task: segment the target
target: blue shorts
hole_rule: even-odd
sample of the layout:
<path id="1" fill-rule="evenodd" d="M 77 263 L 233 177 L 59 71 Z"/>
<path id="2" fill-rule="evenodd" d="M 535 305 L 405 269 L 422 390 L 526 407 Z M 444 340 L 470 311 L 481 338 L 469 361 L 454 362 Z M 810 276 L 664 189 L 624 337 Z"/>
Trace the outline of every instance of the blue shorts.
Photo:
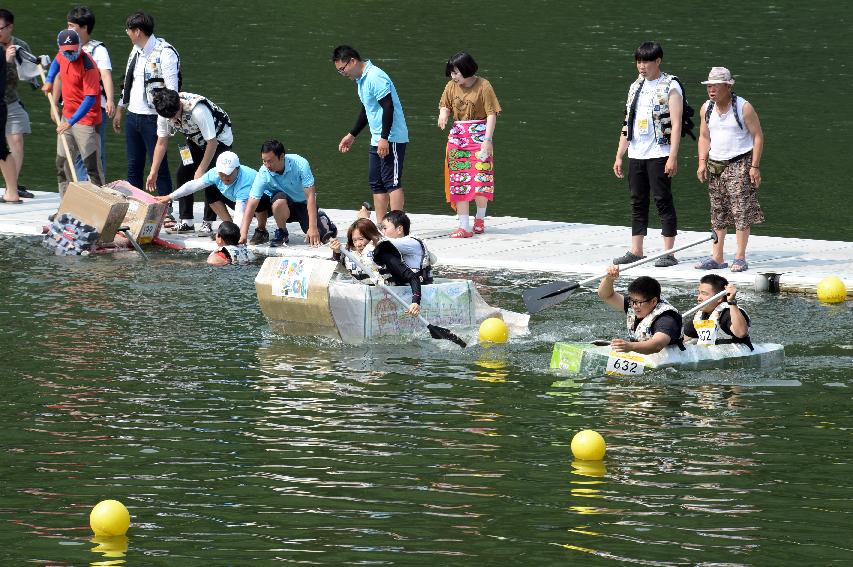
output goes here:
<path id="1" fill-rule="evenodd" d="M 374 194 L 383 194 L 393 192 L 401 187 L 402 171 L 407 143 L 398 143 L 390 142 L 389 147 L 389 154 L 384 158 L 380 158 L 377 153 L 377 146 L 370 146 L 369 153 L 369 184 Z"/>

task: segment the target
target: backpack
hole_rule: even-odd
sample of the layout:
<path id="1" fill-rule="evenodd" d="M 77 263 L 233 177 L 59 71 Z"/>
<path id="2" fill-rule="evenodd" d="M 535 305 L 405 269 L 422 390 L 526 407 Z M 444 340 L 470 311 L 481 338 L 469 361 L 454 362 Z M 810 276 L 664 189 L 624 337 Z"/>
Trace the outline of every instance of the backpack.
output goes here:
<path id="1" fill-rule="evenodd" d="M 689 135 L 691 139 L 696 140 L 696 135 L 692 132 L 695 125 L 692 118 L 695 114 L 695 110 L 689 104 L 686 92 L 683 85 L 678 77 L 673 76 L 673 80 L 677 82 L 682 91 L 683 99 L 682 125 L 681 136 L 683 137 Z"/>
<path id="2" fill-rule="evenodd" d="M 732 91 L 732 106 L 734 117 L 737 123 L 741 130 L 745 129 L 744 128 L 739 116 L 737 109 L 737 95 Z M 715 106 L 715 101 L 709 100 L 705 115 L 705 120 L 706 124 L 709 122 L 712 112 Z"/>

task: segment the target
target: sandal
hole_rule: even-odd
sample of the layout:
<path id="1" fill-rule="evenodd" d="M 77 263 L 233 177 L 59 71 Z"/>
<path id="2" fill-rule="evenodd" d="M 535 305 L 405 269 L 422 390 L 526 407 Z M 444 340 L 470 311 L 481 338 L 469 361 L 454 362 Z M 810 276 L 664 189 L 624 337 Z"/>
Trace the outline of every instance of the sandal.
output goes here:
<path id="1" fill-rule="evenodd" d="M 723 269 L 728 267 L 728 263 L 724 262 L 720 263 L 713 259 L 713 257 L 709 256 L 704 259 L 700 262 L 694 265 L 694 269 L 705 270 L 716 270 Z"/>
<path id="2" fill-rule="evenodd" d="M 732 272 L 743 272 L 748 270 L 748 264 L 745 259 L 736 259 L 732 262 L 731 269 Z"/>
<path id="3" fill-rule="evenodd" d="M 23 199 L 19 198 L 15 200 L 8 200 L 2 197 L 0 197 L 0 203 L 11 204 L 23 204 Z"/>
<path id="4" fill-rule="evenodd" d="M 449 235 L 449 238 L 469 238 L 473 237 L 473 232 L 467 231 L 460 227 L 454 231 Z"/>
<path id="5" fill-rule="evenodd" d="M 177 224 L 175 218 L 171 214 L 167 214 L 164 218 L 162 226 L 165 229 L 173 229 Z"/>

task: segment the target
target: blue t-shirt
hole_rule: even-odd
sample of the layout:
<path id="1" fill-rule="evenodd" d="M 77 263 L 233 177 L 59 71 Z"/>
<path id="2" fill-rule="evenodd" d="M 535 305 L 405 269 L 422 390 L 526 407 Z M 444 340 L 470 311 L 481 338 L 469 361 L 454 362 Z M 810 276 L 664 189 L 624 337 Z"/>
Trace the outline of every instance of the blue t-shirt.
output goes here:
<path id="1" fill-rule="evenodd" d="M 378 145 L 382 129 L 382 115 L 383 111 L 379 101 L 390 93 L 393 101 L 393 122 L 389 136 L 389 142 L 408 143 L 408 131 L 401 103 L 393 83 L 388 75 L 369 61 L 366 61 L 361 77 L 356 81 L 358 96 L 365 108 L 371 135 L 371 146 Z"/>
<path id="2" fill-rule="evenodd" d="M 271 196 L 278 192 L 283 192 L 295 202 L 303 203 L 307 201 L 304 190 L 315 185 L 315 181 L 309 163 L 305 158 L 296 154 L 285 154 L 284 167 L 284 172 L 280 174 L 269 171 L 266 166 L 261 166 L 251 188 L 250 197 L 259 200 L 265 192 Z"/>
<path id="3" fill-rule="evenodd" d="M 215 167 L 207 171 L 203 177 L 206 186 L 215 185 L 220 192 L 228 199 L 235 202 L 247 200 L 254 181 L 257 175 L 257 171 L 245 165 L 241 165 L 239 173 L 234 182 L 230 185 L 226 185 L 222 180 L 218 174 Z"/>

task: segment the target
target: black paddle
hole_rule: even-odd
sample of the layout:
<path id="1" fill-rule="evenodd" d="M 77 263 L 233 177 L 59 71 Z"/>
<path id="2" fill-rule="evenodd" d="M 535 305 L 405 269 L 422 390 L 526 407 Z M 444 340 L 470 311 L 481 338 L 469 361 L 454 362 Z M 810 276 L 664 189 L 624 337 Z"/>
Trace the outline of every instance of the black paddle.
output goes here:
<path id="1" fill-rule="evenodd" d="M 364 265 L 357 256 L 353 254 L 342 245 L 338 251 L 345 256 L 361 269 L 363 273 L 368 274 L 373 282 L 387 293 L 402 306 L 408 310 L 409 305 L 406 301 L 386 285 L 375 273 Z M 451 341 L 463 348 L 467 347 L 467 343 L 448 329 L 431 324 L 423 316 L 417 315 L 418 320 L 425 325 L 434 339 L 445 340 Z"/>
<path id="2" fill-rule="evenodd" d="M 606 274 L 588 278 L 579 282 L 571 281 L 557 281 L 524 291 L 522 295 L 525 305 L 529 313 L 534 314 L 542 310 L 562 302 L 570 297 L 576 290 L 585 285 L 604 278 Z M 649 256 L 620 267 L 620 273 L 624 271 L 667 255 L 672 254 L 708 241 L 717 241 L 717 234 L 712 230 L 710 236 L 694 242 Z"/>

